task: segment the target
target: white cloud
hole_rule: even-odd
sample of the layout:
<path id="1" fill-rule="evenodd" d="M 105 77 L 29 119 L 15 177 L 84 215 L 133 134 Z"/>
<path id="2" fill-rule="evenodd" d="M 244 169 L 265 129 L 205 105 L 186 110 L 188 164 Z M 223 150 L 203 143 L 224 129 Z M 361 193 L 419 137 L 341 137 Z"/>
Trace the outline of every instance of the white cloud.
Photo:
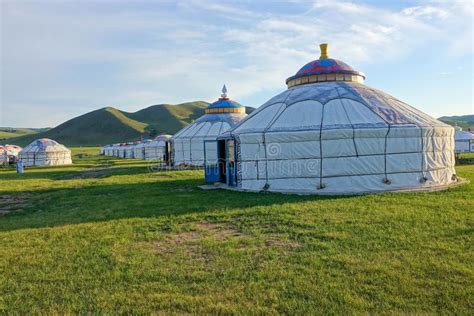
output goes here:
<path id="1" fill-rule="evenodd" d="M 36 123 L 35 111 L 27 111 L 23 120 L 8 113 L 14 109 L 40 108 L 43 114 L 49 108 L 57 111 L 48 119 L 44 119 L 45 125 L 54 125 L 65 119 L 102 106 L 113 105 L 128 110 L 135 110 L 151 104 L 180 102 L 199 99 L 211 101 L 218 97 L 222 83 L 227 83 L 232 97 L 249 99 L 262 91 L 285 89 L 284 80 L 307 62 L 319 56 L 318 43 L 330 42 L 329 55 L 345 61 L 358 69 L 369 63 L 380 63 L 407 59 L 413 51 L 439 46 L 440 54 L 460 56 L 472 53 L 472 33 L 473 5 L 467 1 L 418 3 L 399 10 L 336 0 L 304 3 L 300 13 L 276 12 L 270 13 L 254 7 L 252 2 L 235 3 L 207 0 L 172 3 L 140 3 L 135 6 L 126 2 L 107 4 L 89 2 L 85 5 L 71 2 L 60 3 L 2 2 L 2 28 L 1 32 L 2 71 L 0 125 Z"/>

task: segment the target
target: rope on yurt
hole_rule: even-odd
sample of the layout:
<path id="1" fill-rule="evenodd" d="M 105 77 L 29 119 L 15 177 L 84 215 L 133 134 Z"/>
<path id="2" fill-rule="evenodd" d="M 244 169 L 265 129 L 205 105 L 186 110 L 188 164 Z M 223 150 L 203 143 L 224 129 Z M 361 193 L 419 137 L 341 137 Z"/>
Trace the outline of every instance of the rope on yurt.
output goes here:
<path id="1" fill-rule="evenodd" d="M 354 126 L 351 121 L 346 109 L 342 98 L 339 92 L 339 88 L 337 86 L 336 88 L 336 92 L 338 93 L 339 99 L 345 114 L 347 119 L 349 122 L 351 126 L 352 130 L 352 139 L 356 156 L 357 157 L 359 156 L 355 139 L 355 130 Z"/>
<path id="2" fill-rule="evenodd" d="M 369 102 L 365 96 L 361 93 L 359 93 L 359 96 L 364 102 L 357 101 L 362 104 L 368 109 L 376 115 L 388 125 L 388 127 L 387 132 L 385 136 L 384 149 L 384 173 L 385 177 L 382 181 L 389 186 L 390 182 L 387 176 L 387 146 L 388 136 L 391 128 L 391 124 L 383 117 L 378 113 L 371 108 L 368 104 L 372 103 L 370 102 Z M 353 93 L 352 89 L 354 89 L 348 86 L 348 90 L 352 93 Z M 367 88 L 362 88 L 365 89 Z"/>
<path id="3" fill-rule="evenodd" d="M 319 186 L 316 188 L 319 190 L 324 189 L 325 186 L 322 181 L 323 175 L 323 159 L 322 140 L 323 121 L 324 117 L 324 111 L 326 103 L 325 103 L 323 104 L 322 105 L 321 119 L 320 124 L 320 133 L 319 137 L 320 149 L 320 163 Z"/>
<path id="4" fill-rule="evenodd" d="M 387 132 L 385 136 L 384 149 L 384 178 L 383 182 L 388 185 L 391 183 L 389 179 L 388 180 L 387 167 L 387 148 L 388 136 L 390 132 L 391 128 L 391 126 L 389 123 L 388 127 Z"/>
<path id="5" fill-rule="evenodd" d="M 381 98 L 387 103 L 400 111 L 404 111 L 406 116 L 411 118 L 414 123 L 418 121 L 427 125 L 432 128 L 433 134 L 431 138 L 433 150 L 433 156 L 435 155 L 434 126 L 430 124 L 430 121 L 425 118 L 419 113 L 408 105 L 396 99 L 392 98 L 388 98 L 381 94 L 376 94 Z M 416 126 L 420 129 L 421 147 L 421 168 L 420 172 L 421 174 L 420 182 L 423 183 L 427 181 L 428 179 L 425 174 L 425 168 L 426 164 L 425 157 L 424 152 L 425 154 L 425 144 L 423 130 L 423 126 L 419 125 L 421 126 Z M 389 102 L 389 100 L 392 101 L 394 102 Z"/>
<path id="6" fill-rule="evenodd" d="M 274 123 L 282 114 L 288 107 L 289 106 L 286 102 L 286 101 L 289 97 L 293 91 L 290 91 L 282 102 L 281 102 L 284 106 L 280 105 L 279 112 L 276 113 L 270 121 L 266 128 L 263 130 L 262 135 L 263 144 L 264 148 L 265 160 L 265 184 L 263 189 L 266 190 L 269 188 L 268 177 L 268 159 L 267 155 L 266 138 L 265 136 L 267 131 L 269 130 Z M 258 165 L 258 160 L 257 162 L 257 167 Z"/>

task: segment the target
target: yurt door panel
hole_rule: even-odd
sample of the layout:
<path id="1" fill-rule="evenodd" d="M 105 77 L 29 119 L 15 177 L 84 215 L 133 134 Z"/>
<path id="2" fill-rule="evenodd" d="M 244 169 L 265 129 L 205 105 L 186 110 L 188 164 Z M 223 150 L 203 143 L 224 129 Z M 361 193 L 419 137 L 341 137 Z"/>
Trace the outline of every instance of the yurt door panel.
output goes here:
<path id="1" fill-rule="evenodd" d="M 226 177 L 226 181 L 227 185 L 232 186 L 236 186 L 236 173 L 235 152 L 235 144 L 234 140 L 227 140 L 226 145 Z"/>

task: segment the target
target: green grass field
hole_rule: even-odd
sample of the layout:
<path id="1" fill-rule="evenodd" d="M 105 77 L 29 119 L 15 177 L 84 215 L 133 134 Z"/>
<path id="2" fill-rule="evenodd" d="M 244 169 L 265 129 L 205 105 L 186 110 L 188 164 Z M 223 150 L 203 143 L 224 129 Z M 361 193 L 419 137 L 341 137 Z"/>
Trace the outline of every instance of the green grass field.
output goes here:
<path id="1" fill-rule="evenodd" d="M 75 162 L 73 166 L 28 169 L 21 177 L 12 170 L 0 170 L 0 210 L 10 213 L 0 217 L 0 314 L 57 313 L 166 313 L 261 314 L 432 313 L 473 314 L 474 307 L 474 165 L 457 166 L 458 175 L 471 180 L 469 184 L 442 192 L 390 194 L 341 197 L 245 193 L 226 191 L 204 191 L 196 187 L 203 182 L 202 171 L 180 171 L 150 172 L 148 162 L 98 157 L 96 148 L 74 149 Z"/>

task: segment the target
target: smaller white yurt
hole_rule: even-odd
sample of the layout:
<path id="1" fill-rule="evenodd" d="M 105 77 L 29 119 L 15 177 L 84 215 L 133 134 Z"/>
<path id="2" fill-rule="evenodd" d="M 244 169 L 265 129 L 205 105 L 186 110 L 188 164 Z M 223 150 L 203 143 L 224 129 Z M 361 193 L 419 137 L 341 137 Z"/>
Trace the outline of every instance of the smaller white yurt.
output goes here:
<path id="1" fill-rule="evenodd" d="M 133 146 L 133 155 L 135 159 L 145 159 L 145 146 L 149 143 L 153 141 L 151 140 L 145 140 Z"/>
<path id="2" fill-rule="evenodd" d="M 17 161 L 19 152 L 23 149 L 19 146 L 6 144 L 5 146 L 0 146 L 0 165 L 12 163 L 16 162 Z"/>
<path id="3" fill-rule="evenodd" d="M 118 145 L 116 151 L 116 155 L 114 156 L 121 158 L 125 158 L 126 156 L 126 151 L 128 144 L 126 143 L 122 143 Z"/>
<path id="4" fill-rule="evenodd" d="M 45 138 L 41 138 L 34 141 L 27 146 L 19 152 L 19 157 L 23 162 L 23 166 L 44 166 L 63 165 L 72 164 L 71 156 L 71 152 L 69 149 L 53 140 Z"/>
<path id="5" fill-rule="evenodd" d="M 5 147 L 0 145 L 0 166 L 3 165 L 7 165 L 8 163 L 8 158 L 7 151 Z"/>
<path id="6" fill-rule="evenodd" d="M 111 156 L 111 153 L 113 145 L 111 144 L 107 144 L 109 145 L 104 146 L 104 155 L 107 156 Z"/>
<path id="7" fill-rule="evenodd" d="M 216 156 L 216 138 L 234 126 L 241 120 L 247 116 L 245 107 L 237 102 L 230 99 L 227 94 L 227 87 L 223 85 L 221 97 L 216 101 L 210 104 L 205 110 L 205 114 L 173 135 L 171 139 L 171 153 L 174 166 L 185 165 L 200 167 L 204 166 L 205 162 L 205 141 L 210 141 L 215 143 L 207 146 L 211 146 L 215 149 L 213 156 Z"/>
<path id="8" fill-rule="evenodd" d="M 118 157 L 119 156 L 118 152 L 120 147 L 120 144 L 113 144 L 109 150 L 109 155 L 114 157 Z"/>
<path id="9" fill-rule="evenodd" d="M 132 159 L 135 158 L 134 155 L 134 150 L 135 146 L 139 144 L 141 142 L 129 142 L 125 148 L 125 156 L 124 158 Z"/>
<path id="10" fill-rule="evenodd" d="M 170 141 L 171 135 L 164 134 L 158 136 L 152 141 L 146 144 L 144 148 L 145 148 L 145 159 L 148 160 L 161 161 L 165 162 L 169 165 L 170 157 Z"/>
<path id="11" fill-rule="evenodd" d="M 457 126 L 455 126 L 455 136 L 454 134 L 455 142 L 455 152 L 457 153 L 474 152 L 474 134 L 470 132 L 466 131 L 463 131 L 461 127 Z"/>

